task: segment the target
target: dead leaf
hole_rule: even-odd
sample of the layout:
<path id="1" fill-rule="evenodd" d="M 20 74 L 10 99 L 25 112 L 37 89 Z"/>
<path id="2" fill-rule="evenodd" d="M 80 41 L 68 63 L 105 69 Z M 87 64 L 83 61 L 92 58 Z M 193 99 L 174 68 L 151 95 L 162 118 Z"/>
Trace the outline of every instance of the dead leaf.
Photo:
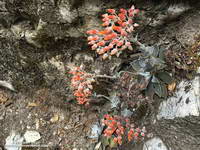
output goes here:
<path id="1" fill-rule="evenodd" d="M 58 114 L 55 114 L 51 119 L 50 121 L 53 123 L 57 122 L 59 119 L 59 118 Z"/>
<path id="2" fill-rule="evenodd" d="M 176 87 L 176 82 L 172 82 L 172 83 L 168 85 L 168 89 L 169 91 L 173 91 Z"/>
<path id="3" fill-rule="evenodd" d="M 8 99 L 8 98 L 6 94 L 2 93 L 0 93 L 0 103 L 4 103 L 9 100 Z"/>
<path id="4" fill-rule="evenodd" d="M 28 105 L 28 107 L 37 107 L 39 105 L 33 102 L 29 102 Z"/>

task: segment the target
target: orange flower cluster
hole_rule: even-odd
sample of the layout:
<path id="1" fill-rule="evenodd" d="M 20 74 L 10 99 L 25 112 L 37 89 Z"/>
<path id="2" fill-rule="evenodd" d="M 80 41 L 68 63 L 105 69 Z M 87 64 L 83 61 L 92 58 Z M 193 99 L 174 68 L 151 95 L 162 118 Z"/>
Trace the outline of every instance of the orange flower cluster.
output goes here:
<path id="1" fill-rule="evenodd" d="M 134 139 L 135 140 L 139 139 L 140 138 L 145 136 L 145 135 L 146 130 L 144 126 L 142 129 L 138 128 L 134 129 L 135 128 L 131 128 L 128 132 L 128 141 L 130 141 Z"/>
<path id="2" fill-rule="evenodd" d="M 103 125 L 106 125 L 107 127 L 104 131 L 104 136 L 111 137 L 113 134 L 114 136 L 114 142 L 115 142 L 121 145 L 122 143 L 122 136 L 128 135 L 128 141 L 130 141 L 134 139 L 136 140 L 141 137 L 144 137 L 146 131 L 144 126 L 143 129 L 138 128 L 134 129 L 134 126 L 131 124 L 129 119 L 125 119 L 121 117 L 117 116 L 114 116 L 114 117 L 107 114 L 105 116 L 104 114 L 104 119 L 102 121 Z M 128 130 L 127 134 L 125 133 L 125 129 Z M 123 123 L 124 122 L 126 123 Z"/>
<path id="3" fill-rule="evenodd" d="M 78 101 L 78 104 L 87 104 L 89 103 L 89 99 L 88 97 L 92 95 L 92 91 L 91 90 L 93 89 L 92 82 L 96 81 L 93 79 L 93 75 L 85 72 L 83 71 L 82 71 L 81 67 L 76 67 L 72 69 L 69 73 L 73 75 L 72 79 L 71 80 L 71 86 L 73 87 L 74 91 L 74 96 L 76 96 L 76 100 Z"/>
<path id="4" fill-rule="evenodd" d="M 139 25 L 135 23 L 134 23 L 133 19 L 137 13 L 140 11 L 133 6 L 128 10 L 122 9 L 121 8 L 119 13 L 117 14 L 115 10 L 113 9 L 108 9 L 106 14 L 102 15 L 103 17 L 102 22 L 103 20 L 103 22 L 102 26 L 106 28 L 105 29 L 101 31 L 97 30 L 91 30 L 87 31 L 87 34 L 89 34 L 88 40 L 88 44 L 91 45 L 91 49 L 96 51 L 99 55 L 102 55 L 103 59 L 105 59 L 112 56 L 113 55 L 119 56 L 123 50 L 127 48 L 131 50 L 133 49 L 129 40 L 130 34 L 135 30 L 133 29 Z"/>
<path id="5" fill-rule="evenodd" d="M 107 127 L 104 131 L 104 136 L 110 137 L 114 134 L 116 134 L 116 137 L 114 137 L 114 141 L 119 144 L 121 145 L 122 143 L 122 135 L 124 135 L 124 132 L 125 130 L 120 121 L 119 122 L 120 118 L 117 116 L 113 117 L 107 114 L 105 116 L 104 114 L 104 119 L 102 120 L 103 124 L 107 126 Z"/>

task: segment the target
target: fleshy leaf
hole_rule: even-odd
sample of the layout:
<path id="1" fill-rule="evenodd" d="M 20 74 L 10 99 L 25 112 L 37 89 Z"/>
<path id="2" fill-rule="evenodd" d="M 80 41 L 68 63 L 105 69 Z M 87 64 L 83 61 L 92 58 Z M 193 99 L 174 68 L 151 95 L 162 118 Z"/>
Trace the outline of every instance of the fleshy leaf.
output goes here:
<path id="1" fill-rule="evenodd" d="M 150 81 L 149 85 L 148 85 L 146 90 L 145 91 L 145 95 L 151 99 L 153 99 L 153 97 L 155 93 L 154 86 L 153 88 L 153 83 L 151 82 Z"/>
<path id="2" fill-rule="evenodd" d="M 164 53 L 165 49 L 164 48 L 160 48 L 159 51 L 159 55 L 158 56 L 160 59 L 164 61 L 165 55 Z"/>
<path id="3" fill-rule="evenodd" d="M 161 82 L 159 83 L 153 83 L 153 87 L 156 94 L 161 98 L 162 96 L 162 98 L 166 98 L 167 96 L 167 90 L 166 85 Z"/>
<path id="4" fill-rule="evenodd" d="M 171 84 L 173 81 L 173 79 L 168 72 L 158 72 L 156 75 L 156 77 L 160 79 L 162 81 L 167 84 Z"/>

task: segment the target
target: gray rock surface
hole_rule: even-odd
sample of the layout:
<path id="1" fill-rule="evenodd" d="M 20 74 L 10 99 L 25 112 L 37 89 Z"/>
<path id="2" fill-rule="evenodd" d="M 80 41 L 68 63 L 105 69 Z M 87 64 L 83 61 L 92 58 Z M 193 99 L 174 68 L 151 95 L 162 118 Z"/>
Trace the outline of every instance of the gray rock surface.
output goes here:
<path id="1" fill-rule="evenodd" d="M 168 149 L 161 139 L 157 137 L 155 137 L 151 139 L 146 142 L 145 143 L 143 147 L 143 150 L 170 150 L 172 149 Z"/>
<path id="2" fill-rule="evenodd" d="M 163 119 L 161 118 L 168 119 L 173 119 L 176 117 L 183 117 L 191 115 L 194 116 L 199 116 L 200 104 L 200 94 L 199 96 L 200 90 L 200 79 L 198 75 L 196 78 L 191 81 L 181 81 L 177 87 L 177 90 L 174 95 L 161 103 L 157 117 L 159 119 Z"/>

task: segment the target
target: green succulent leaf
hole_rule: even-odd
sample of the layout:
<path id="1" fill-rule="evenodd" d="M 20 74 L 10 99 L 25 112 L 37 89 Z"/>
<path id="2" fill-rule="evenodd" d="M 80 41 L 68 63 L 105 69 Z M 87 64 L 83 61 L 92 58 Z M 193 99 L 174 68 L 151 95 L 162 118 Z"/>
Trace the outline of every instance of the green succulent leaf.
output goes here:
<path id="1" fill-rule="evenodd" d="M 145 56 L 148 56 L 157 57 L 159 53 L 159 49 L 158 46 L 147 46 L 146 48 L 145 46 L 144 52 Z"/>
<path id="2" fill-rule="evenodd" d="M 153 84 L 151 81 L 148 85 L 146 90 L 145 91 L 145 95 L 149 97 L 151 99 L 153 99 L 153 97 L 155 93 L 154 86 L 153 88 Z"/>
<path id="3" fill-rule="evenodd" d="M 153 76 L 151 81 L 153 85 L 153 88 L 156 94 L 161 98 L 162 96 L 162 98 L 166 98 L 167 96 L 167 89 L 165 84 L 155 76 Z"/>
<path id="4" fill-rule="evenodd" d="M 164 61 L 165 57 L 165 53 L 164 55 L 165 49 L 164 48 L 160 48 L 159 51 L 159 55 L 158 56 L 160 59 Z"/>
<path id="5" fill-rule="evenodd" d="M 161 81 L 167 84 L 171 84 L 173 81 L 173 79 L 168 72 L 163 72 L 165 71 L 161 72 L 158 72 L 156 75 L 156 77 L 160 79 Z"/>
<path id="6" fill-rule="evenodd" d="M 145 58 L 141 58 L 137 60 L 136 60 L 131 63 L 130 63 L 132 67 L 135 71 L 139 73 L 150 72 L 153 68 L 154 67 L 150 64 L 149 59 Z"/>
<path id="7" fill-rule="evenodd" d="M 159 83 L 157 84 L 161 83 L 159 79 L 155 76 L 153 75 L 151 82 L 154 83 Z"/>
<path id="8" fill-rule="evenodd" d="M 143 90 L 147 89 L 147 88 L 151 79 L 151 75 L 152 76 L 149 72 L 145 72 L 147 73 L 139 74 L 142 76 L 139 76 L 139 80 L 138 84 L 140 85 L 142 91 Z"/>
<path id="9" fill-rule="evenodd" d="M 167 90 L 166 85 L 161 82 L 159 83 L 153 83 L 153 87 L 156 94 L 161 98 L 162 96 L 162 98 L 166 98 L 167 96 Z"/>

